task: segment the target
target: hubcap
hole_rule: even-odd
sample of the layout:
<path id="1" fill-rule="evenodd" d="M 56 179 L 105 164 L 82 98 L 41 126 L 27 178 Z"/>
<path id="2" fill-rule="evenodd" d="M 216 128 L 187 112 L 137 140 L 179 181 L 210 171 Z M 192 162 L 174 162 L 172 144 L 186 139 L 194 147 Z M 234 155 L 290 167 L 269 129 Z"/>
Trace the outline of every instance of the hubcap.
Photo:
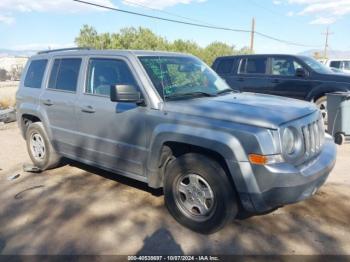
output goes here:
<path id="1" fill-rule="evenodd" d="M 42 160 L 45 158 L 45 154 L 46 152 L 44 140 L 40 134 L 38 133 L 34 133 L 31 135 L 30 142 L 30 147 L 33 157 L 37 160 Z"/>
<path id="2" fill-rule="evenodd" d="M 206 180 L 200 176 L 195 174 L 189 174 L 180 178 L 175 184 L 175 189 L 174 191 L 176 203 L 179 209 L 187 216 L 193 219 L 201 221 L 207 219 L 211 214 L 213 209 L 214 203 L 214 195 L 212 190 L 210 186 Z"/>
<path id="3" fill-rule="evenodd" d="M 323 101 L 319 103 L 318 106 L 320 110 L 325 123 L 327 123 L 328 118 L 327 105 L 327 101 Z"/>

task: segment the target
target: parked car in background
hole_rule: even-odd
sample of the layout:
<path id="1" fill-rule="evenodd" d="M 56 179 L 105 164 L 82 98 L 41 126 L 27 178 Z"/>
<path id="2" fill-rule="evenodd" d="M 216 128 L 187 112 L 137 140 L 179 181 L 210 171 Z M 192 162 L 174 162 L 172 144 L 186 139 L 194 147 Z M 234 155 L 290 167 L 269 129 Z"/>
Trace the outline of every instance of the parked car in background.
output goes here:
<path id="1" fill-rule="evenodd" d="M 322 63 L 327 66 L 331 68 L 337 69 L 341 72 L 345 73 L 350 74 L 350 59 L 321 59 L 323 60 L 318 60 Z"/>
<path id="2" fill-rule="evenodd" d="M 286 98 L 265 95 L 234 92 L 216 73 L 196 57 L 184 54 L 165 52 L 104 50 L 72 50 L 58 51 L 50 50 L 31 57 L 25 69 L 17 95 L 18 124 L 27 143 L 28 152 L 35 166 L 43 170 L 55 167 L 59 164 L 61 157 L 66 157 L 144 182 L 154 188 L 163 188 L 166 206 L 177 221 L 197 232 L 212 233 L 231 221 L 238 214 L 239 206 L 251 213 L 262 213 L 286 204 L 297 202 L 312 196 L 323 184 L 334 166 L 336 158 L 336 147 L 330 136 L 325 134 L 321 114 L 315 105 Z"/>
<path id="3" fill-rule="evenodd" d="M 326 93 L 338 91 L 350 91 L 350 76 L 338 74 L 335 74 L 332 70 L 311 57 L 294 55 L 271 55 L 247 55 L 219 57 L 213 63 L 212 68 L 234 89 L 246 92 L 263 93 L 273 95 L 284 96 L 308 101 L 315 102 L 321 111 L 324 118 L 327 119 L 327 104 Z"/>

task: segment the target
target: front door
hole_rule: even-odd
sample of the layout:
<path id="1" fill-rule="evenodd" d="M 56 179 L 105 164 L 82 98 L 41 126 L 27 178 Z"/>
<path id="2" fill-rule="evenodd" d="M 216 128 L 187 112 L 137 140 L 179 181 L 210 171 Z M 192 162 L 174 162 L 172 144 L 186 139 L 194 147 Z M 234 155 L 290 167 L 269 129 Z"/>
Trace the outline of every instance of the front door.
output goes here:
<path id="1" fill-rule="evenodd" d="M 144 135 L 145 122 L 144 118 L 147 107 L 138 106 L 134 104 L 115 102 L 110 101 L 110 86 L 118 84 L 139 86 L 134 76 L 131 72 L 128 61 L 122 58 L 116 58 L 90 57 L 87 65 L 86 82 L 80 93 L 77 103 L 76 111 L 78 122 L 80 135 L 79 144 L 79 153 L 77 157 L 87 160 L 101 167 L 118 171 L 126 172 L 131 176 L 136 175 L 143 176 L 143 167 L 147 156 L 146 143 L 146 139 Z"/>
<path id="2" fill-rule="evenodd" d="M 270 76 L 271 94 L 280 96 L 284 96 L 299 99 L 305 99 L 306 95 L 311 91 L 313 85 L 313 81 L 309 80 L 307 75 L 301 76 L 296 76 L 296 70 L 299 68 L 303 68 L 306 73 L 307 74 L 307 70 L 297 61 L 293 57 L 285 56 L 275 56 L 270 58 L 270 66 L 271 64 Z"/>

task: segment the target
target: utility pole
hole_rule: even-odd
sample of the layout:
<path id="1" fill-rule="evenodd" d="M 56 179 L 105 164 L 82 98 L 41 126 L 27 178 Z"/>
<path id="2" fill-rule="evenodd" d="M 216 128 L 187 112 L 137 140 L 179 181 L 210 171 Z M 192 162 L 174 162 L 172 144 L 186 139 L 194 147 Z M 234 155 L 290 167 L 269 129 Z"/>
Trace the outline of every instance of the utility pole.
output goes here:
<path id="1" fill-rule="evenodd" d="M 255 19 L 253 16 L 252 21 L 251 35 L 250 48 L 251 53 L 255 52 L 254 51 L 254 44 L 255 28 Z"/>
<path id="2" fill-rule="evenodd" d="M 327 29 L 325 33 L 323 33 L 326 37 L 325 41 L 324 54 L 324 58 L 327 59 L 327 53 L 328 45 L 328 41 L 329 35 L 331 35 L 334 33 L 329 32 L 329 27 L 327 27 Z"/>

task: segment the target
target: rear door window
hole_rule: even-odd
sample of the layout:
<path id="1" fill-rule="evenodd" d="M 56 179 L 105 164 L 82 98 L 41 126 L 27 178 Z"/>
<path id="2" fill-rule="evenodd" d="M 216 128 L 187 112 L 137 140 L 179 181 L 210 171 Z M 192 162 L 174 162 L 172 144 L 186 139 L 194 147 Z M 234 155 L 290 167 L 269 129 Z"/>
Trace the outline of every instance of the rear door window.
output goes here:
<path id="1" fill-rule="evenodd" d="M 222 59 L 218 61 L 218 63 L 216 71 L 219 74 L 228 74 L 232 72 L 234 61 L 233 59 Z"/>
<path id="2" fill-rule="evenodd" d="M 245 58 L 241 59 L 239 69 L 239 74 L 266 74 L 267 62 L 267 58 L 265 57 L 253 57 L 251 58 Z"/>
<path id="3" fill-rule="evenodd" d="M 81 63 L 81 58 L 65 58 L 61 59 L 55 59 L 51 72 L 49 82 L 48 88 L 60 90 L 65 91 L 75 92 L 76 91 L 79 74 Z"/>
<path id="4" fill-rule="evenodd" d="M 47 63 L 47 60 L 45 59 L 41 59 L 43 60 L 32 60 L 27 71 L 26 76 L 24 82 L 24 86 L 32 88 L 41 88 L 42 82 L 46 67 Z"/>

